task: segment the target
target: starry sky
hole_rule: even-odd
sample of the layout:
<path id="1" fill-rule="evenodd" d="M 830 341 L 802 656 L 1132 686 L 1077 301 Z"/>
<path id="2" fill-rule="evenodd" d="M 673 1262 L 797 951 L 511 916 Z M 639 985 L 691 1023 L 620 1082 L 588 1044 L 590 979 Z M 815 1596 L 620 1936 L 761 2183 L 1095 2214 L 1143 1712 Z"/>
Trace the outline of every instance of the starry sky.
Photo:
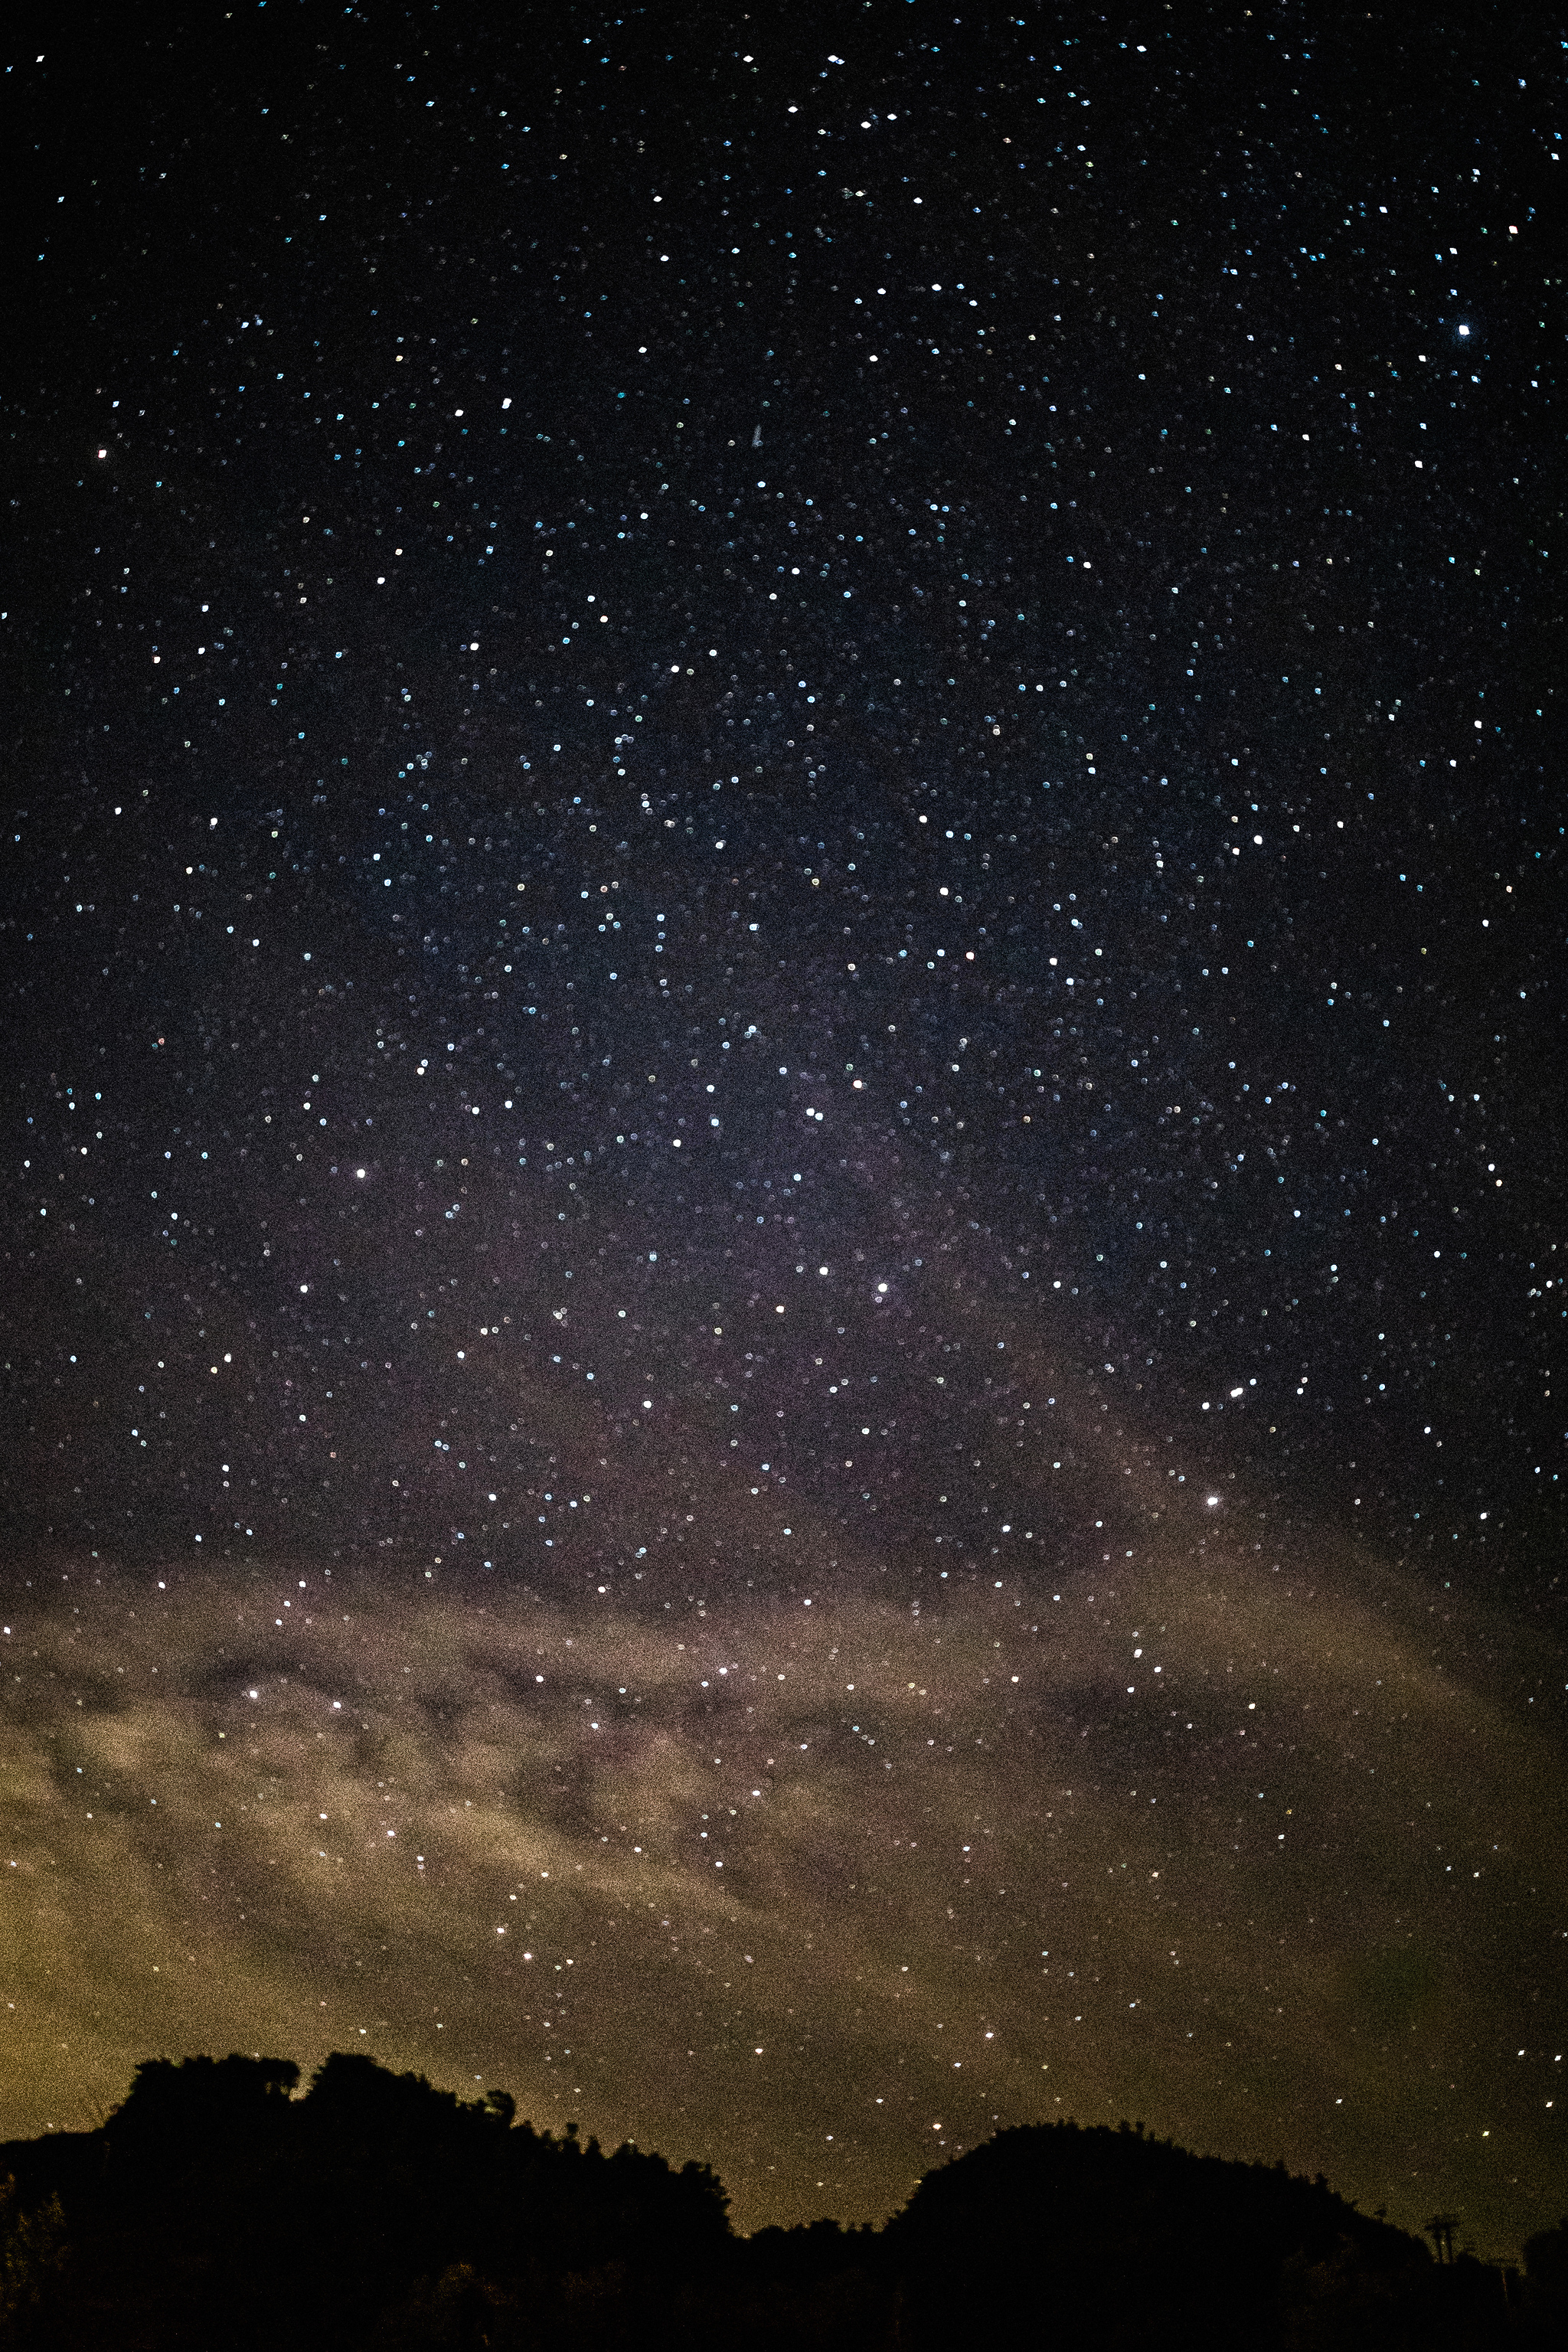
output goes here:
<path id="1" fill-rule="evenodd" d="M 738 2224 L 890 2212 L 928 2166 L 1017 2121 L 1134 2117 L 1207 2152 L 1284 2159 L 1409 2227 L 1447 2205 L 1482 2253 L 1508 2252 L 1563 2209 L 1564 1748 L 1560 652 L 1560 65 L 1525 12 L 1075 10 L 334 7 L 249 2 L 230 11 L 82 13 L 14 39 L 4 100 L 30 184 L 9 237 L 4 998 L 2 2133 L 85 2126 L 153 2052 L 354 2049 L 721 2170 Z"/>

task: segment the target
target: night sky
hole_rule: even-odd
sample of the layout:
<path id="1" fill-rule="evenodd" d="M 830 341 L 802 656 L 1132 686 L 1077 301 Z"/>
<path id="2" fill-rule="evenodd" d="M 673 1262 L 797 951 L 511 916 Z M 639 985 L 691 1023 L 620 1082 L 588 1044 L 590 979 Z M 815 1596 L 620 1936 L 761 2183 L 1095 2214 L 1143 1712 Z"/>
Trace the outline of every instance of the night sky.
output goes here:
<path id="1" fill-rule="evenodd" d="M 353 2050 L 720 2168 L 739 2223 L 890 2212 L 927 2167 L 1017 2121 L 1134 2118 L 1209 2153 L 1284 2159 L 1409 2227 L 1447 2206 L 1481 2253 L 1509 2253 L 1565 2207 L 1563 1071 L 1561 55 L 1525 11 L 1074 10 L 332 7 L 43 14 L 7 55 L 4 106 L 26 189 L 8 236 L 3 985 L 4 1823 L 0 1851 L 0 2135 L 88 2126 L 153 2053 Z"/>

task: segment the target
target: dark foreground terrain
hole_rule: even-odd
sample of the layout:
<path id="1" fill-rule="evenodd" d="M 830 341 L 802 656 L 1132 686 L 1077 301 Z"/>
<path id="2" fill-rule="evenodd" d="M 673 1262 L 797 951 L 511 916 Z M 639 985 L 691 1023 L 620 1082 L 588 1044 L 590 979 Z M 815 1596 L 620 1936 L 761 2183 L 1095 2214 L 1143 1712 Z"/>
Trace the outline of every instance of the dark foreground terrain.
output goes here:
<path id="1" fill-rule="evenodd" d="M 885 2227 L 845 2230 L 833 2221 L 733 2237 L 721 2183 L 707 2167 L 534 2131 L 501 2093 L 472 2105 L 360 2055 L 335 2054 L 300 2096 L 291 2062 L 236 2057 L 144 2063 L 122 2105 L 99 2130 L 0 2147 L 0 2345 L 121 2352 L 434 2352 L 434 2347 L 821 2347 L 821 2352 L 931 2352 L 961 2341 L 1046 2345 L 1089 2341 L 1101 2352 L 1152 2344 L 1308 2352 L 1559 2344 L 1568 2319 L 1568 2221 L 1530 2242 L 1522 2275 L 1452 2253 L 1452 2231 L 1435 2216 L 1436 2258 L 1424 2243 L 1285 2170 L 1199 2158 L 1133 2130 L 1056 2124 L 1012 2130 L 928 2175 Z"/>

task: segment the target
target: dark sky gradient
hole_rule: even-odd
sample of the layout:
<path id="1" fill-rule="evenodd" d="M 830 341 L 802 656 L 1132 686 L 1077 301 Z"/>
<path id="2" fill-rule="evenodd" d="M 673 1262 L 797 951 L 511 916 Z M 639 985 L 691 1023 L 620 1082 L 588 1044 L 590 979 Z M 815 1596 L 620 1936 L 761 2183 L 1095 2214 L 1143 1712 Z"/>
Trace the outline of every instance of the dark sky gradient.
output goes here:
<path id="1" fill-rule="evenodd" d="M 1563 1056 L 1559 58 L 1511 14 L 1081 12 L 331 9 L 272 4 L 223 16 L 79 16 L 16 47 L 5 102 L 32 185 L 9 255 L 5 1122 L 5 2132 L 81 2124 L 152 2051 L 357 2048 L 720 2167 L 741 2221 L 888 2212 L 938 2155 L 1036 2116 L 1133 2116 L 1212 2151 L 1284 2158 L 1407 2224 L 1451 2205 L 1483 2252 L 1508 2252 L 1568 2200 L 1563 2135 Z"/>

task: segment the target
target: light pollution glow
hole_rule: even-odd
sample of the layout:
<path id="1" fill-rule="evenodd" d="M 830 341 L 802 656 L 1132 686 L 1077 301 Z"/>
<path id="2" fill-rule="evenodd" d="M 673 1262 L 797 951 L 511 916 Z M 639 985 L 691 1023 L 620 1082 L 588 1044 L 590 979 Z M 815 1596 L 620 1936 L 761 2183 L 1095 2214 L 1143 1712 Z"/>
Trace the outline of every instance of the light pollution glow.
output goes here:
<path id="1" fill-rule="evenodd" d="M 141 2056 L 239 2047 L 318 2060 L 351 2047 L 447 2084 L 510 2087 L 523 2115 L 712 2161 L 729 2185 L 738 2227 L 813 2215 L 883 2216 L 933 2159 L 1037 2116 L 1134 2116 L 1205 2150 L 1286 2159 L 1412 2224 L 1438 2179 L 1459 2185 L 1472 2229 L 1531 2197 L 1556 2085 L 1509 2067 L 1537 1987 L 1499 1952 L 1565 1908 L 1558 1768 L 1508 1692 L 1512 1666 L 1393 1573 L 1322 1561 L 1309 1530 L 1270 1544 L 1212 1518 L 1201 1487 L 1147 1558 L 1055 1580 L 1041 1570 L 893 1598 L 839 1575 L 816 1595 L 689 1586 L 693 1598 L 563 1608 L 519 1589 L 404 1589 L 319 1568 L 106 1578 L 89 1560 L 8 1579 L 4 2133 L 83 2127 L 116 2100 Z"/>

